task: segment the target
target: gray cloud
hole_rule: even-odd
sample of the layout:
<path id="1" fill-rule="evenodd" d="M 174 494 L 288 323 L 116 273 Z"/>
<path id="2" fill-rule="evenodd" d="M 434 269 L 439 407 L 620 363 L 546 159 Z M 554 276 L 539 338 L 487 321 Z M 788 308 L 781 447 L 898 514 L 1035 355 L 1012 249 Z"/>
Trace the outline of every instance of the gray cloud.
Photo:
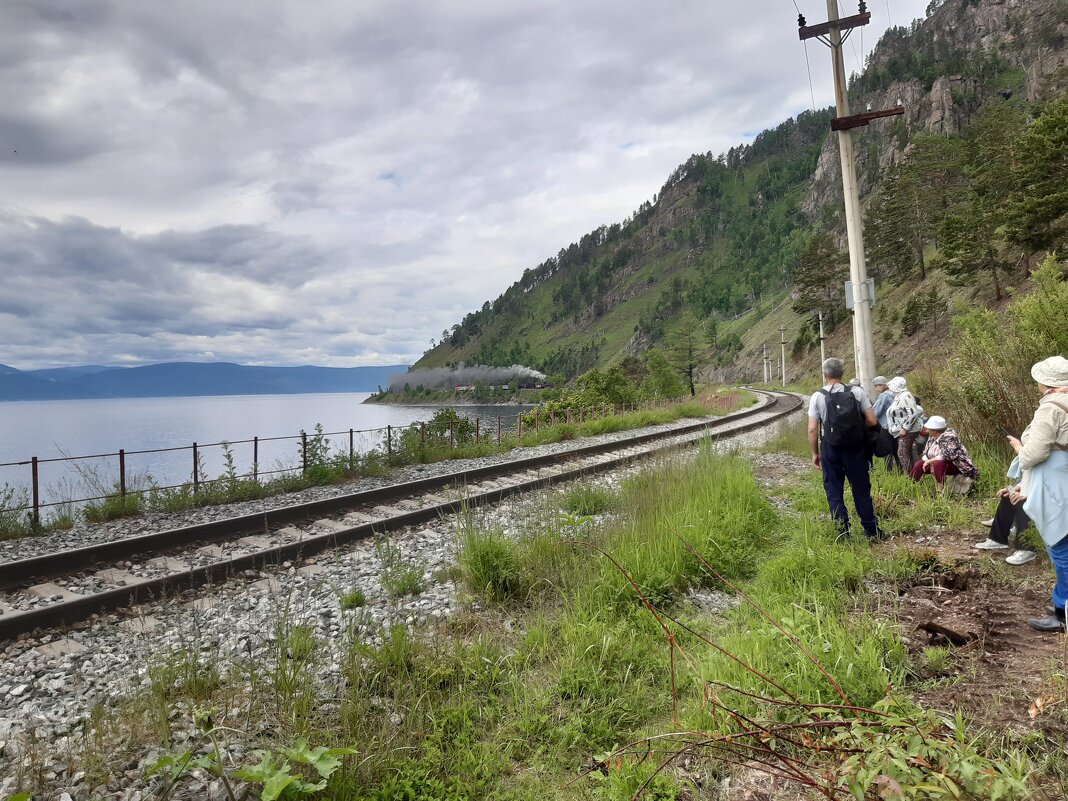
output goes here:
<path id="1" fill-rule="evenodd" d="M 684 0 L 658 8 L 637 0 L 511 4 L 478 0 L 444 4 L 421 0 L 224 3 L 190 0 L 176 7 L 131 0 L 6 0 L 0 7 L 0 264 L 8 278 L 0 305 L 0 362 L 21 366 L 215 357 L 262 363 L 360 364 L 414 359 L 442 329 L 495 295 L 527 269 L 599 224 L 618 221 L 658 190 L 670 171 L 694 152 L 718 152 L 808 106 L 809 89 L 791 3 L 767 0 L 731 5 Z M 830 102 L 830 77 L 822 46 L 809 44 L 817 104 Z M 895 24 L 922 12 L 925 0 L 894 3 Z M 811 19 L 823 18 L 822 3 L 800 3 Z M 865 31 L 869 47 L 886 22 Z"/>

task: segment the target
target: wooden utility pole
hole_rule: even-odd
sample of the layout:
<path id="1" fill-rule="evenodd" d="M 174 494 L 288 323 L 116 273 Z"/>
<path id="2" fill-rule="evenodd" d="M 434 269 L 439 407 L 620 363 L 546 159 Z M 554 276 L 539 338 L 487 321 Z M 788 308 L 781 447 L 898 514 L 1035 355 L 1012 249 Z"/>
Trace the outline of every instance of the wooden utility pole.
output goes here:
<path id="1" fill-rule="evenodd" d="M 786 362 L 785 339 L 785 326 L 780 325 L 779 330 L 780 334 L 781 356 L 780 364 L 781 366 L 781 378 L 782 386 L 785 387 L 786 383 L 785 366 Z"/>
<path id="2" fill-rule="evenodd" d="M 825 338 L 823 324 L 823 318 L 822 311 L 818 311 L 819 327 L 820 362 L 820 373 L 822 376 L 822 365 L 826 358 L 825 353 L 825 347 L 824 342 Z"/>
<path id="3" fill-rule="evenodd" d="M 861 209 L 856 180 L 854 152 L 851 133 L 852 128 L 868 125 L 871 120 L 904 113 L 902 108 L 866 112 L 850 116 L 849 111 L 842 45 L 853 29 L 868 24 L 871 17 L 863 0 L 859 4 L 859 14 L 839 19 L 837 0 L 827 0 L 828 22 L 807 27 L 803 15 L 798 17 L 800 39 L 818 38 L 831 48 L 837 116 L 831 123 L 831 128 L 838 132 L 844 195 L 847 233 L 849 248 L 851 293 L 853 301 L 853 325 L 857 375 L 864 389 L 871 395 L 875 361 L 871 319 L 874 285 L 869 283 L 866 272 Z"/>

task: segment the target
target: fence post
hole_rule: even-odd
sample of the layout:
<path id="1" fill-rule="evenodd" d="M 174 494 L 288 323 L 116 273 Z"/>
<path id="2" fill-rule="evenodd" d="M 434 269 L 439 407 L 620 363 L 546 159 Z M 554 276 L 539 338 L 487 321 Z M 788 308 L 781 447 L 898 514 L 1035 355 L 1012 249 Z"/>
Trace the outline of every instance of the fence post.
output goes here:
<path id="1" fill-rule="evenodd" d="M 539 411 L 540 407 L 535 407 L 535 430 L 536 434 L 540 433 Z"/>
<path id="2" fill-rule="evenodd" d="M 520 441 L 522 439 L 522 412 L 517 413 L 517 437 Z"/>
<path id="3" fill-rule="evenodd" d="M 193 468 L 193 488 L 194 494 L 198 492 L 199 488 L 199 459 L 198 446 L 196 442 L 193 442 L 192 446 Z"/>
<path id="4" fill-rule="evenodd" d="M 125 501 L 126 493 L 126 481 L 125 458 L 125 450 L 120 448 L 118 453 L 119 459 L 119 480 L 120 498 Z"/>
<path id="5" fill-rule="evenodd" d="M 499 447 L 501 444 L 501 438 L 502 426 L 501 421 L 502 419 L 500 415 L 498 415 L 497 420 L 497 443 Z"/>
<path id="6" fill-rule="evenodd" d="M 480 417 L 476 417 L 475 426 L 475 442 L 477 446 L 480 442 Z"/>
<path id="7" fill-rule="evenodd" d="M 421 446 L 424 450 L 426 446 L 426 435 L 425 422 L 420 422 L 420 437 Z"/>
<path id="8" fill-rule="evenodd" d="M 34 456 L 31 460 L 32 479 L 33 521 L 33 525 L 36 530 L 40 525 L 40 506 L 39 483 L 38 457 Z"/>
<path id="9" fill-rule="evenodd" d="M 455 420 L 450 420 L 450 449 L 455 449 L 456 445 L 456 433 Z"/>
<path id="10" fill-rule="evenodd" d="M 307 437 L 306 432 L 302 430 L 300 433 L 301 441 L 302 473 L 302 474 L 306 474 L 308 466 Z"/>
<path id="11" fill-rule="evenodd" d="M 387 425 L 386 430 L 387 434 L 387 438 L 386 442 L 387 446 L 387 455 L 390 459 L 392 456 L 392 429 L 391 425 Z"/>
<path id="12" fill-rule="evenodd" d="M 258 453 L 259 447 L 258 436 L 254 436 L 253 441 L 253 454 L 252 475 L 254 481 L 258 481 Z"/>
<path id="13" fill-rule="evenodd" d="M 349 430 L 349 467 L 350 471 L 354 469 L 354 431 L 351 427 Z"/>

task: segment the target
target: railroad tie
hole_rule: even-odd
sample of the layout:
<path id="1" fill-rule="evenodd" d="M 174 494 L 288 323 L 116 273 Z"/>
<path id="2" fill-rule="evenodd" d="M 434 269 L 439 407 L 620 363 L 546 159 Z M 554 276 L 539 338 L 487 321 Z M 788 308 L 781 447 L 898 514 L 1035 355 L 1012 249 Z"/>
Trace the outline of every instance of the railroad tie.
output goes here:
<path id="1" fill-rule="evenodd" d="M 326 518 L 314 521 L 313 525 L 318 528 L 326 529 L 330 531 L 338 531 L 347 529 L 350 526 L 341 520 L 329 519 L 324 519 Z"/>
<path id="2" fill-rule="evenodd" d="M 185 560 L 169 556 L 162 556 L 148 560 L 146 564 L 158 569 L 164 570 L 169 573 L 175 573 L 184 572 L 189 569 L 189 563 Z"/>
<path id="3" fill-rule="evenodd" d="M 119 628 L 127 632 L 137 634 L 147 634 L 152 632 L 161 625 L 161 621 L 157 618 L 148 615 L 140 616 L 125 618 L 117 624 Z"/>
<path id="4" fill-rule="evenodd" d="M 117 586 L 129 586 L 143 582 L 147 579 L 145 579 L 134 575 L 125 571 L 114 568 L 107 568 L 96 572 L 92 575 L 105 583 Z"/>
<path id="5" fill-rule="evenodd" d="M 253 535 L 240 538 L 235 541 L 238 545 L 260 549 L 270 548 L 273 544 L 271 539 L 263 535 Z M 286 530 L 282 529 L 279 533 Z"/>
<path id="6" fill-rule="evenodd" d="M 37 646 L 32 649 L 37 655 L 44 657 L 52 657 L 77 654 L 88 650 L 87 646 L 77 641 L 67 638 L 59 638 L 50 642 Z"/>
<path id="7" fill-rule="evenodd" d="M 58 597 L 64 601 L 77 599 L 83 596 L 57 584 L 52 582 L 47 582 L 31 586 L 25 589 L 25 594 L 32 597 L 48 600 Z"/>

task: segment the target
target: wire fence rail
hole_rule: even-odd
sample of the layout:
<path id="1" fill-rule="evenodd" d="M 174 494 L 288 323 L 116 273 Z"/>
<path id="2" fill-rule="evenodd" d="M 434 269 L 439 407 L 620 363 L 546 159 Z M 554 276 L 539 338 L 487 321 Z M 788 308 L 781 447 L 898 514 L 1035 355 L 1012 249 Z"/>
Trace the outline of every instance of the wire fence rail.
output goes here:
<path id="1" fill-rule="evenodd" d="M 5 515 L 27 513 L 34 527 L 40 527 L 42 510 L 58 508 L 78 508 L 88 504 L 147 493 L 186 490 L 198 495 L 206 485 L 220 478 L 261 483 L 274 477 L 307 475 L 309 469 L 330 459 L 345 461 L 352 470 L 361 456 L 378 455 L 391 464 L 405 463 L 403 450 L 411 450 L 413 443 L 425 453 L 427 448 L 450 451 L 475 444 L 503 447 L 507 439 L 521 444 L 525 430 L 539 436 L 543 429 L 580 424 L 604 417 L 667 409 L 691 400 L 687 398 L 546 410 L 539 407 L 512 415 L 466 417 L 458 414 L 450 421 L 448 430 L 427 421 L 398 426 L 324 431 L 318 425 L 312 434 L 303 430 L 294 435 L 227 440 L 162 448 L 131 450 L 121 448 L 112 452 L 43 458 L 35 456 L 23 460 L 0 463 L 0 468 L 29 468 L 28 502 L 6 505 L 0 496 L 0 509 Z M 131 457 L 184 453 L 190 469 L 189 479 L 177 483 L 159 484 L 146 472 L 132 472 L 127 465 Z M 40 468 L 53 463 L 72 468 L 83 480 L 76 486 L 97 491 L 75 497 L 68 482 L 58 497 L 45 497 Z M 296 463 L 276 462 L 272 469 L 265 469 L 261 461 L 261 446 L 270 443 L 298 444 Z M 217 478 L 210 477 L 205 466 L 205 455 L 217 448 L 227 473 Z M 246 472 L 237 472 L 234 448 L 252 446 Z M 710 404 L 725 410 L 734 402 L 731 397 L 719 397 Z M 103 480 L 98 469 L 102 461 L 113 468 Z M 8 503 L 17 495 L 4 483 Z"/>

